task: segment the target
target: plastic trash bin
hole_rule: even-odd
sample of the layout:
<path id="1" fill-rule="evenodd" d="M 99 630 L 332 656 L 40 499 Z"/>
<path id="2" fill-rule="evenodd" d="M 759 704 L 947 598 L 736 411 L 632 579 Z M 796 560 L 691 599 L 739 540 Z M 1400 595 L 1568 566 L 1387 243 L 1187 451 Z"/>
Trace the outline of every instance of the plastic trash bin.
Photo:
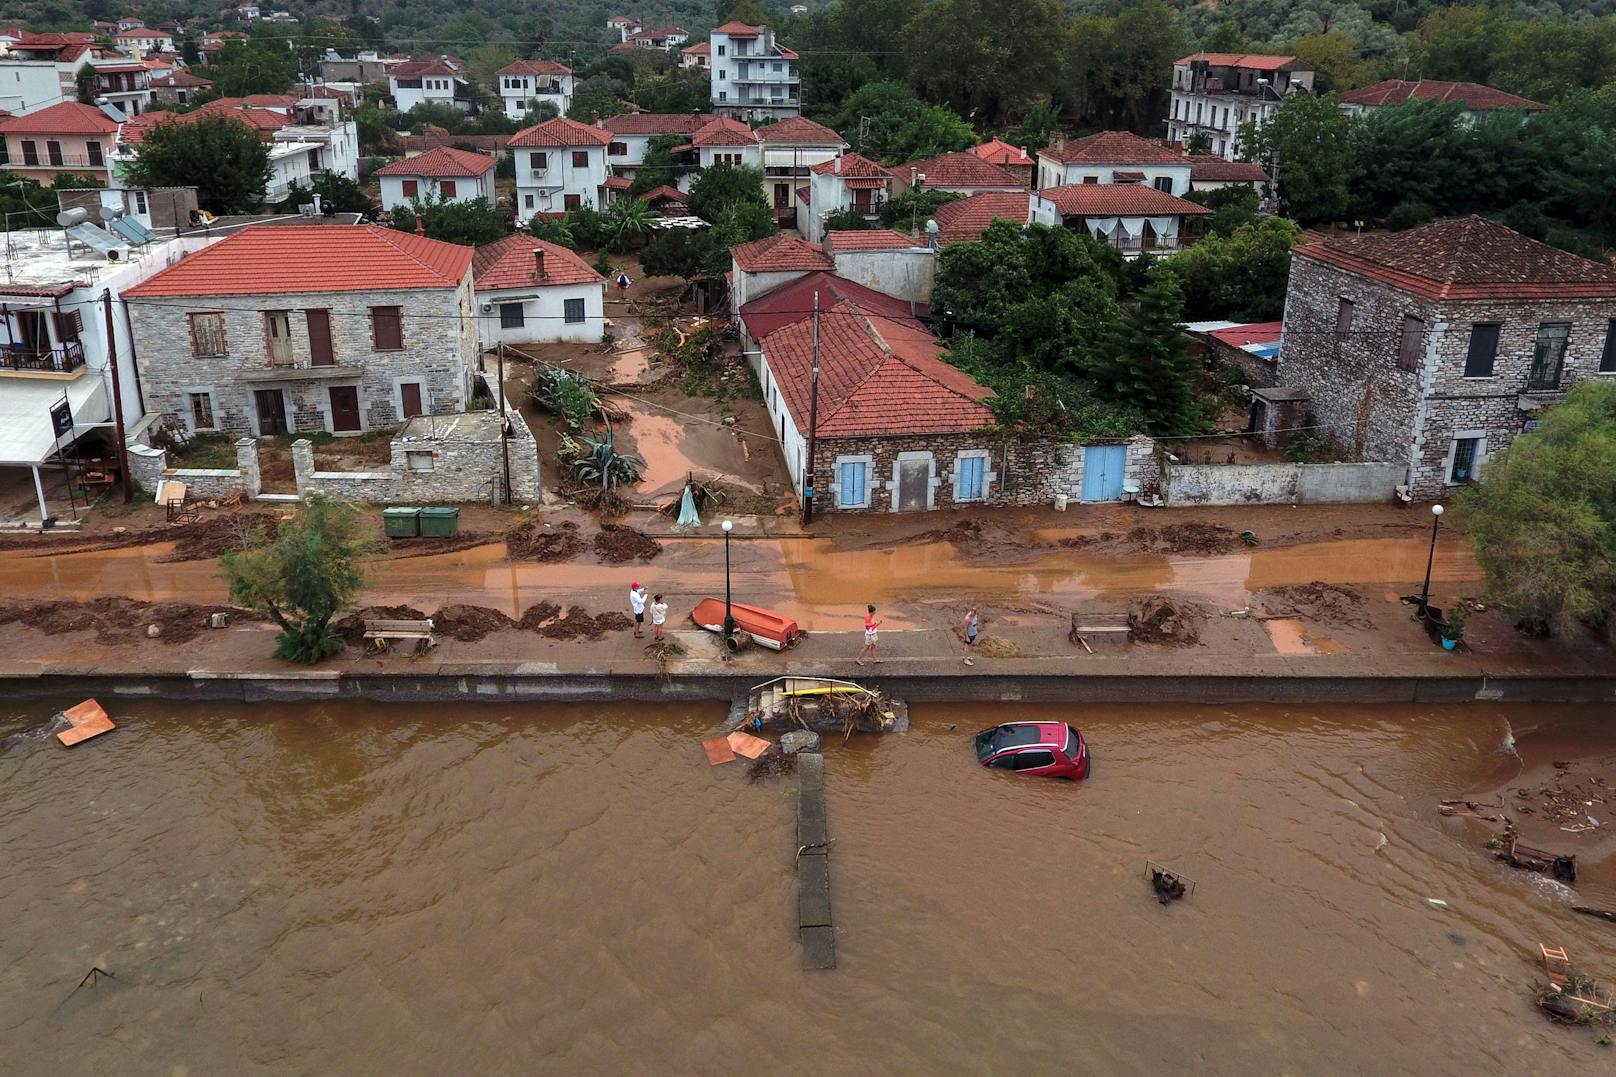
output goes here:
<path id="1" fill-rule="evenodd" d="M 450 537 L 456 535 L 458 530 L 458 507 L 427 507 L 419 510 L 419 532 L 422 537 Z"/>
<path id="2" fill-rule="evenodd" d="M 385 533 L 388 538 L 411 538 L 421 535 L 420 520 L 421 509 L 412 507 L 391 507 L 383 510 Z"/>

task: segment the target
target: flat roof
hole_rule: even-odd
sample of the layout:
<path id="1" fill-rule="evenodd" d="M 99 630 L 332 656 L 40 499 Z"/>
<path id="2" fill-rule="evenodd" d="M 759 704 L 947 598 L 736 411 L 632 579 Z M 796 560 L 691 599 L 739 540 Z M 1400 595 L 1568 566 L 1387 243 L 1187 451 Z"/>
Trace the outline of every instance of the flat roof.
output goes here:
<path id="1" fill-rule="evenodd" d="M 0 299 L 8 290 L 64 287 L 68 290 L 79 283 L 88 286 L 129 267 L 126 261 L 109 262 L 101 252 L 88 250 L 77 243 L 70 257 L 67 236 L 60 228 L 12 231 L 0 253 Z"/>

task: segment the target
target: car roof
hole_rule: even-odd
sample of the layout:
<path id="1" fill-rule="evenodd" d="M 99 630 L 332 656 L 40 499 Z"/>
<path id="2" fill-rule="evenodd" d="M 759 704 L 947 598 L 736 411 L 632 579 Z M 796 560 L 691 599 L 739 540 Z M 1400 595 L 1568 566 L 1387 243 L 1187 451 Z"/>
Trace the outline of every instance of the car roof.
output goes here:
<path id="1" fill-rule="evenodd" d="M 1013 729 L 1017 734 L 1011 743 L 1000 745 L 998 751 L 1021 750 L 1041 747 L 1063 749 L 1067 739 L 1067 725 L 1056 722 L 1038 722 L 1027 721 L 1000 723 L 998 730 Z"/>

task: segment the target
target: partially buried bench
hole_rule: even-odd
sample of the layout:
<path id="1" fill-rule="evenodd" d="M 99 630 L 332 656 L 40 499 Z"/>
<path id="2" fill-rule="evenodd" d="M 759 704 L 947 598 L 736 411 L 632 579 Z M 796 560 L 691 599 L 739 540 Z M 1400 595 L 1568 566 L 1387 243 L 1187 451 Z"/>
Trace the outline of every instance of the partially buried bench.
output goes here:
<path id="1" fill-rule="evenodd" d="M 1121 643 L 1131 640 L 1132 628 L 1129 615 L 1125 612 L 1074 612 L 1071 616 L 1071 626 L 1069 638 L 1074 643 L 1082 643 L 1088 650 L 1090 642 L 1111 641 Z"/>
<path id="2" fill-rule="evenodd" d="M 420 654 L 437 644 L 433 636 L 433 622 L 429 619 L 412 620 L 366 619 L 364 637 L 370 643 L 373 650 L 382 651 L 390 650 L 394 641 L 413 641 L 415 653 Z"/>

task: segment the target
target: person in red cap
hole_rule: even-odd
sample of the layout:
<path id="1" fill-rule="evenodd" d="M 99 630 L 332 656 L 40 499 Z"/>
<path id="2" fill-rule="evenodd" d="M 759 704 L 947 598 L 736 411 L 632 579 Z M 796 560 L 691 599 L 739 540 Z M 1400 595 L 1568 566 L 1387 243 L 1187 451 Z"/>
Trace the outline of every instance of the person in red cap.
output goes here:
<path id="1" fill-rule="evenodd" d="M 638 581 L 631 583 L 629 599 L 635 623 L 633 634 L 635 638 L 642 638 L 647 596 L 646 590 Z"/>

